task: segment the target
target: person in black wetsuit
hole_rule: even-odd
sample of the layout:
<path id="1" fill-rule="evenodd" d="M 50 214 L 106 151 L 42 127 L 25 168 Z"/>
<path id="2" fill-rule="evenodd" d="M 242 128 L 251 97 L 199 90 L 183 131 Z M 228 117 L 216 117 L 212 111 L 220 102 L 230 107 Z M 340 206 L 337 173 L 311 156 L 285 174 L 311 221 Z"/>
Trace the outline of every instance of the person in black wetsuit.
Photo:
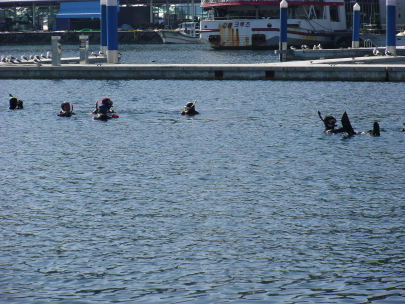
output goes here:
<path id="1" fill-rule="evenodd" d="M 23 109 L 23 101 L 19 100 L 15 97 L 10 94 L 11 98 L 9 100 L 9 108 L 10 110 L 19 109 Z"/>
<path id="2" fill-rule="evenodd" d="M 107 120 L 113 118 L 112 116 L 108 115 L 108 109 L 106 105 L 107 104 L 102 104 L 97 110 L 97 116 L 93 117 L 94 120 Z"/>
<path id="3" fill-rule="evenodd" d="M 113 102 L 107 97 L 106 97 L 102 99 L 102 105 L 105 105 L 107 110 L 107 113 L 114 113 L 114 110 L 110 108 L 114 107 L 113 106 Z M 100 110 L 98 107 L 98 101 L 97 99 L 96 108 L 92 113 L 93 114 L 98 114 Z"/>
<path id="4" fill-rule="evenodd" d="M 62 102 L 61 107 L 62 110 L 57 114 L 57 116 L 66 117 L 71 117 L 71 115 L 77 115 L 71 111 L 73 111 L 73 107 L 72 105 L 72 110 L 69 103 L 70 102 Z"/>
<path id="5" fill-rule="evenodd" d="M 181 115 L 195 115 L 200 113 L 196 111 L 195 108 L 196 100 L 194 103 L 190 102 L 188 102 L 184 108 L 184 109 L 181 113 Z"/>
<path id="6" fill-rule="evenodd" d="M 328 115 L 324 117 L 326 118 L 322 118 L 321 113 L 322 112 L 318 111 L 318 114 L 321 120 L 324 122 L 325 128 L 324 132 L 327 133 L 333 134 L 337 133 L 341 133 L 345 131 L 343 127 L 341 128 L 335 129 L 337 120 L 331 115 Z"/>
<path id="7" fill-rule="evenodd" d="M 373 129 L 366 132 L 355 132 L 352 127 L 350 121 L 346 112 L 343 113 L 341 121 L 342 125 L 342 128 L 336 129 L 335 130 L 336 124 L 336 120 L 333 116 L 329 115 L 325 116 L 324 120 L 318 110 L 318 114 L 322 121 L 324 122 L 325 128 L 324 132 L 330 134 L 341 133 L 345 132 L 349 135 L 361 134 L 365 134 L 377 136 L 380 136 L 380 128 L 378 122 L 374 122 L 373 125 Z"/>

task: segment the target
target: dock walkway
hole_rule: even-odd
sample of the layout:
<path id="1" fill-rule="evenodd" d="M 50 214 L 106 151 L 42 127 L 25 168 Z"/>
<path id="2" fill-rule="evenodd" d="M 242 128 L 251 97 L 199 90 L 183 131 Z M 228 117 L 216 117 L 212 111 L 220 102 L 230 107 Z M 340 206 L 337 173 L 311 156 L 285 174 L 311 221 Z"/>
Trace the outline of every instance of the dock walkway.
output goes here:
<path id="1" fill-rule="evenodd" d="M 135 80 L 140 79 L 200 80 L 283 80 L 338 81 L 390 81 L 401 82 L 405 81 L 405 56 L 375 56 L 371 57 L 358 57 L 271 63 L 249 64 L 112 64 L 102 63 L 82 65 L 78 64 L 62 64 L 61 66 L 24 64 L 0 64 L 0 79 L 90 79 L 94 80 L 111 79 L 131 79 Z"/>

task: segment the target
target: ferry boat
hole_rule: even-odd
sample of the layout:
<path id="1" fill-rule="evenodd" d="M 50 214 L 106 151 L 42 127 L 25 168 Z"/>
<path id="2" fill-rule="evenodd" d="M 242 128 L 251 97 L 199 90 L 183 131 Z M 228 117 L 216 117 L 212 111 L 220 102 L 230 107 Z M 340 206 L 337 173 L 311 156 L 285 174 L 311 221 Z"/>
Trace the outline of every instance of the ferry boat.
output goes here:
<path id="1" fill-rule="evenodd" d="M 200 22 L 184 22 L 179 24 L 179 28 L 172 30 L 155 30 L 160 36 L 165 44 L 170 44 L 174 43 L 178 44 L 201 43 L 200 36 Z"/>
<path id="2" fill-rule="evenodd" d="M 208 12 L 208 18 L 201 22 L 200 36 L 202 41 L 217 49 L 279 49 L 280 17 L 280 0 L 202 0 L 201 7 Z M 304 45 L 312 49 L 314 45 L 329 48 L 348 47 L 351 43 L 351 31 L 347 30 L 344 0 L 288 0 L 288 10 L 287 45 L 299 48 Z"/>

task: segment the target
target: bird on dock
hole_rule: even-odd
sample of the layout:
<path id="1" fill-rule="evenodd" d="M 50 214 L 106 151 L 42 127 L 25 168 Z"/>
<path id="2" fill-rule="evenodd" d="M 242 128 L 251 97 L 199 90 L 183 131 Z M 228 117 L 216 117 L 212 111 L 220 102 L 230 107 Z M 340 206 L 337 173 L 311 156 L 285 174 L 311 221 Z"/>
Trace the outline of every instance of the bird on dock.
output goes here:
<path id="1" fill-rule="evenodd" d="M 30 55 L 29 59 L 32 60 L 34 59 L 34 55 Z"/>
<path id="2" fill-rule="evenodd" d="M 99 51 L 99 55 L 101 56 L 105 56 L 105 54 L 103 52 Z"/>
<path id="3" fill-rule="evenodd" d="M 99 55 L 97 53 L 93 52 L 90 54 L 94 57 L 98 57 Z"/>
<path id="4" fill-rule="evenodd" d="M 41 61 L 39 59 L 35 58 L 33 60 L 35 63 L 39 63 Z"/>
<path id="5" fill-rule="evenodd" d="M 308 49 L 308 46 L 306 45 L 301 45 L 301 49 Z"/>
<path id="6" fill-rule="evenodd" d="M 1 55 L 1 60 L 0 61 L 5 63 L 6 61 L 6 57 L 2 56 Z"/>
<path id="7" fill-rule="evenodd" d="M 43 54 L 42 54 L 39 56 L 43 59 L 47 59 L 47 57 Z"/>
<path id="8" fill-rule="evenodd" d="M 318 49 L 318 47 L 319 46 L 315 45 L 313 47 L 314 50 Z"/>
<path id="9" fill-rule="evenodd" d="M 323 49 L 321 45 L 322 44 L 318 44 L 317 48 L 318 46 L 318 49 Z"/>
<path id="10" fill-rule="evenodd" d="M 22 55 L 21 58 L 23 60 L 28 61 L 28 58 L 24 55 Z"/>
<path id="11" fill-rule="evenodd" d="M 292 46 L 290 46 L 291 51 L 292 50 L 296 50 L 296 48 Z"/>
<path id="12" fill-rule="evenodd" d="M 388 56 L 392 56 L 393 54 L 389 51 L 386 49 L 385 51 L 385 55 Z"/>
<path id="13" fill-rule="evenodd" d="M 382 55 L 381 54 L 380 51 L 376 48 L 374 48 L 373 53 L 373 55 L 378 56 Z"/>
<path id="14" fill-rule="evenodd" d="M 52 53 L 49 51 L 48 50 L 46 57 L 49 59 L 53 58 L 52 57 Z"/>
<path id="15" fill-rule="evenodd" d="M 38 61 L 42 60 L 40 58 L 40 56 L 36 55 L 35 54 L 34 59 L 37 59 Z"/>
<path id="16" fill-rule="evenodd" d="M 20 62 L 21 64 L 21 60 L 17 58 L 14 60 L 14 62 L 19 64 Z"/>

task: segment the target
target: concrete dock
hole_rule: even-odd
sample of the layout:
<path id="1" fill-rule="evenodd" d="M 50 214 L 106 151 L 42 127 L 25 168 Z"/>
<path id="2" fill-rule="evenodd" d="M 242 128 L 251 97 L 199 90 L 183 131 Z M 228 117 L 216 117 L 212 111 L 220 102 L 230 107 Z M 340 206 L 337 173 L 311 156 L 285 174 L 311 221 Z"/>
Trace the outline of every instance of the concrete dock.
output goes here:
<path id="1" fill-rule="evenodd" d="M 113 64 L 101 63 L 84 65 L 76 64 L 64 64 L 60 66 L 23 64 L 0 64 L 0 79 L 90 79 L 95 80 L 110 79 L 159 79 L 182 80 L 283 80 L 338 81 L 390 81 L 401 82 L 405 81 L 405 56 L 374 56 L 372 57 L 361 57 L 298 61 L 275 63 L 245 64 Z"/>

